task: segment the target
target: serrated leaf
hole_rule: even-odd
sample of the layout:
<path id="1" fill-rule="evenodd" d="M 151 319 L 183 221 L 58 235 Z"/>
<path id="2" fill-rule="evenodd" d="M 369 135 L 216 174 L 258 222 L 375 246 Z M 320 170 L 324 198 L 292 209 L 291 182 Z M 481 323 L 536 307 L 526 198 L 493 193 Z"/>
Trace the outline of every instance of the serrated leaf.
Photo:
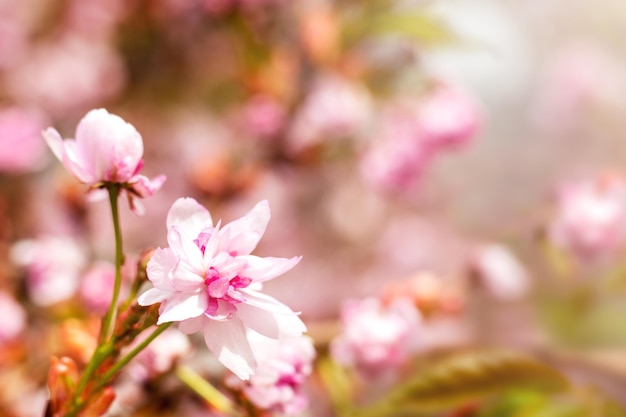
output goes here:
<path id="1" fill-rule="evenodd" d="M 449 409 L 467 402 L 481 400 L 492 395 L 523 388 L 549 392 L 557 392 L 567 389 L 569 383 L 561 373 L 530 356 L 516 352 L 499 350 L 464 354 L 447 358 L 420 373 L 414 378 L 391 393 L 383 402 L 382 408 L 389 410 L 409 410 L 414 413 L 433 412 Z"/>

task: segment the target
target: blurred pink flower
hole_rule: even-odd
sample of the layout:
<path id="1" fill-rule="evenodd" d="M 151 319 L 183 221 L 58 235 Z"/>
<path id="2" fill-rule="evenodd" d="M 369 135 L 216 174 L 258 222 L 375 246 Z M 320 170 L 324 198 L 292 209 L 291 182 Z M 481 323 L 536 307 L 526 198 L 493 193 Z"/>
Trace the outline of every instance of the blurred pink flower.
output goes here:
<path id="1" fill-rule="evenodd" d="M 128 369 L 128 371 L 135 380 L 142 382 L 169 371 L 177 362 L 191 351 L 191 344 L 187 336 L 175 330 L 168 329 L 151 343 L 135 358 Z M 141 334 L 134 343 L 139 343 L 145 339 L 149 331 Z"/>
<path id="2" fill-rule="evenodd" d="M 538 125 L 549 132 L 567 131 L 579 126 L 580 122 L 592 118 L 594 109 L 598 108 L 602 111 L 607 109 L 617 111 L 620 115 L 626 107 L 626 82 L 624 78 L 624 63 L 620 61 L 619 55 L 600 44 L 578 40 L 569 44 L 552 54 L 538 88 L 539 92 L 533 115 Z"/>
<path id="3" fill-rule="evenodd" d="M 458 146 L 466 143 L 474 137 L 480 124 L 480 116 L 477 105 L 467 93 L 456 87 L 442 85 L 437 87 L 422 100 L 417 111 L 417 121 L 421 135 L 430 146 L 439 147 Z"/>
<path id="4" fill-rule="evenodd" d="M 415 184 L 430 161 L 432 153 L 425 144 L 405 135 L 401 134 L 380 137 L 368 148 L 361 158 L 359 167 L 361 174 L 366 182 L 374 188 L 384 192 L 400 192 L 408 190 Z"/>
<path id="5" fill-rule="evenodd" d="M 354 136 L 364 132 L 370 122 L 371 108 L 371 99 L 367 90 L 362 86 L 336 75 L 326 75 L 317 80 L 296 114 L 288 134 L 290 150 L 297 153 L 307 148 L 329 140 L 338 139 Z"/>
<path id="6" fill-rule="evenodd" d="M 226 382 L 231 388 L 239 390 L 259 409 L 290 416 L 300 414 L 308 406 L 308 397 L 302 392 L 303 384 L 312 371 L 312 363 L 316 354 L 311 338 L 306 336 L 289 338 L 279 340 L 269 339 L 255 333 L 251 335 L 255 345 L 255 354 L 259 363 L 259 367 L 249 381 L 242 381 L 236 378 L 229 378 Z"/>
<path id="7" fill-rule="evenodd" d="M 13 66 L 7 74 L 8 90 L 17 101 L 26 103 L 43 109 L 49 114 L 56 117 L 67 118 L 69 113 L 73 115 L 82 113 L 88 109 L 94 107 L 115 96 L 121 91 L 125 81 L 125 70 L 121 56 L 111 46 L 104 42 L 87 41 L 83 38 L 67 36 L 54 43 L 42 43 L 28 51 L 25 57 Z"/>
<path id="8" fill-rule="evenodd" d="M 416 103 L 412 101 L 398 100 L 389 104 L 383 109 L 380 119 L 380 123 L 374 133 L 370 144 L 361 156 L 360 165 L 360 171 L 365 181 L 374 188 L 387 192 L 398 192 L 408 190 L 415 184 L 430 161 L 433 153 L 432 148 L 419 134 L 418 126 L 415 109 Z"/>
<path id="9" fill-rule="evenodd" d="M 527 295 L 530 289 L 530 280 L 527 271 L 519 261 L 509 249 L 502 245 L 496 244 L 485 245 L 478 249 L 471 261 L 471 268 L 485 288 L 496 297 L 505 301 L 509 301 L 519 299 Z"/>
<path id="10" fill-rule="evenodd" d="M 385 305 L 377 298 L 370 297 L 361 300 L 353 299 L 347 300 L 341 308 L 342 333 L 331 342 L 331 355 L 338 363 L 355 368 L 367 374 L 374 374 L 392 369 L 403 362 L 409 353 L 412 343 L 411 337 L 421 320 L 420 316 L 411 299 L 407 298 L 397 298 Z"/>
<path id="11" fill-rule="evenodd" d="M 0 172 L 17 173 L 22 173 L 35 171 L 41 168 L 47 156 L 44 142 L 41 138 L 41 131 L 45 126 L 46 122 L 44 117 L 40 113 L 15 107 L 0 110 Z"/>
<path id="12" fill-rule="evenodd" d="M 569 249 L 582 256 L 593 256 L 610 253 L 619 248 L 626 236 L 626 183 L 621 176 L 608 174 L 578 182 L 567 184 L 561 189 L 558 195 L 556 211 L 554 218 L 549 226 L 549 237 L 556 245 Z"/>
<path id="13" fill-rule="evenodd" d="M 71 237 L 46 236 L 36 239 L 19 240 L 11 249 L 11 259 L 16 265 L 26 268 L 26 282 L 29 295 L 33 303 L 42 306 L 48 306 L 66 300 L 74 295 L 78 288 L 80 275 L 86 263 L 86 254 L 82 245 Z"/>
<path id="14" fill-rule="evenodd" d="M 180 330 L 187 334 L 202 330 L 208 347 L 224 365 L 242 379 L 247 379 L 254 373 L 257 363 L 254 357 L 254 347 L 247 338 L 252 330 L 274 339 L 289 336 L 300 336 L 306 327 L 291 309 L 274 299 L 259 292 L 262 282 L 272 279 L 291 269 L 299 262 L 300 258 L 264 258 L 250 255 L 265 231 L 270 215 L 269 204 L 263 200 L 243 217 L 228 224 L 222 228 L 219 222 L 215 226 L 208 210 L 191 198 L 180 198 L 172 206 L 167 217 L 168 238 L 169 248 L 158 248 L 148 264 L 147 273 L 154 286 L 139 297 L 139 303 L 145 306 L 161 302 L 158 324 L 180 320 Z"/>
<path id="15" fill-rule="evenodd" d="M 270 137 L 278 133 L 285 123 L 286 114 L 286 110 L 282 104 L 271 97 L 263 95 L 258 95 L 250 99 L 243 109 L 243 116 L 246 127 L 252 134 L 263 138 Z"/>
<path id="16" fill-rule="evenodd" d="M 87 308 L 97 314 L 104 314 L 107 310 L 111 302 L 113 291 L 115 276 L 115 267 L 112 263 L 101 261 L 93 264 L 85 273 L 81 275 L 80 282 L 79 293 Z"/>
<path id="17" fill-rule="evenodd" d="M 0 344 L 15 339 L 22 331 L 26 326 L 26 314 L 23 308 L 15 299 L 12 295 L 4 291 L 0 291 L 0 317 L 2 317 L 3 323 L 0 327 Z"/>
<path id="18" fill-rule="evenodd" d="M 151 196 L 161 187 L 165 180 L 165 176 L 161 175 L 151 180 L 138 173 L 143 165 L 143 146 L 142 137 L 132 125 L 124 121 L 121 117 L 109 113 L 104 109 L 97 109 L 89 112 L 79 123 L 76 129 L 76 138 L 63 140 L 60 134 L 53 128 L 46 129 L 43 133 L 45 139 L 55 155 L 63 164 L 67 170 L 82 182 L 96 187 L 103 183 L 119 183 L 126 184 L 125 188 L 131 199 L 131 207 L 139 211 L 132 199 L 133 196 L 143 198 Z"/>

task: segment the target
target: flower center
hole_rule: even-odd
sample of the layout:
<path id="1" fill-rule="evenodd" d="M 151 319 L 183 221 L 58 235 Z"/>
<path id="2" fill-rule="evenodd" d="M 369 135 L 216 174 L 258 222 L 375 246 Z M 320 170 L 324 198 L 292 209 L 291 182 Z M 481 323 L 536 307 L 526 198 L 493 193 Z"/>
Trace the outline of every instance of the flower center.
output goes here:
<path id="1" fill-rule="evenodd" d="M 246 301 L 244 295 L 238 290 L 249 286 L 252 280 L 249 278 L 239 276 L 238 272 L 242 270 L 246 263 L 226 252 L 221 252 L 216 254 L 213 260 L 214 265 L 207 270 L 204 277 L 205 291 L 208 301 L 208 306 L 204 314 L 214 319 L 229 319 L 237 311 L 236 304 Z M 194 241 L 204 255 L 208 243 L 215 229 L 211 228 L 200 233 Z"/>

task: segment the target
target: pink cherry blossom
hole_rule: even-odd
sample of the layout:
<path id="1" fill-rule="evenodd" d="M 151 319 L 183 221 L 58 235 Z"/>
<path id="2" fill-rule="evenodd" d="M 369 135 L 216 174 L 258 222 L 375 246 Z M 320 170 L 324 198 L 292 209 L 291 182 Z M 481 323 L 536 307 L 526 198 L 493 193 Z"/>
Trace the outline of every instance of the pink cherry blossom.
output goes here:
<path id="1" fill-rule="evenodd" d="M 411 335 L 417 327 L 420 321 L 419 313 L 409 298 L 395 298 L 389 305 L 385 305 L 377 298 L 371 297 L 359 300 L 355 299 L 346 300 L 341 309 L 341 318 L 343 326 L 343 332 L 331 342 L 331 355 L 337 362 L 347 366 L 353 367 L 366 374 L 375 374 L 386 371 L 401 364 L 407 358 L 412 342 Z"/>
<path id="2" fill-rule="evenodd" d="M 46 141 L 55 155 L 63 164 L 67 170 L 82 182 L 96 187 L 104 183 L 123 183 L 131 198 L 131 206 L 140 214 L 141 207 L 136 207 L 132 200 L 133 196 L 144 198 L 153 195 L 163 184 L 166 177 L 162 175 L 152 179 L 138 174 L 143 165 L 143 144 L 141 135 L 135 128 L 120 117 L 109 113 L 104 109 L 97 109 L 89 112 L 79 123 L 76 130 L 76 138 L 63 140 L 60 134 L 53 128 L 46 129 L 43 134 Z"/>
<path id="3" fill-rule="evenodd" d="M 267 338 L 255 333 L 251 335 L 255 342 L 259 367 L 249 381 L 244 381 L 234 378 L 229 378 L 226 382 L 231 388 L 241 391 L 250 402 L 259 409 L 290 416 L 300 414 L 308 406 L 308 399 L 302 389 L 307 377 L 312 373 L 312 362 L 316 354 L 311 338 L 304 336 L 275 340 Z"/>
<path id="4" fill-rule="evenodd" d="M 623 244 L 626 237 L 626 182 L 621 176 L 608 174 L 578 182 L 567 184 L 559 191 L 555 216 L 549 227 L 549 236 L 556 245 L 571 250 L 580 256 L 591 257 L 610 254 Z"/>
<path id="5" fill-rule="evenodd" d="M 439 86 L 422 100 L 417 111 L 417 121 L 421 134 L 430 145 L 435 147 L 456 146 L 464 144 L 474 137 L 478 129 L 480 118 L 477 105 L 468 94 L 456 87 L 448 86 Z"/>
<path id="6" fill-rule="evenodd" d="M 180 198 L 173 204 L 167 216 L 168 248 L 158 248 L 148 264 L 147 273 L 154 286 L 139 297 L 139 304 L 145 306 L 161 302 L 157 324 L 176 321 L 180 322 L 180 330 L 187 334 L 202 330 L 208 347 L 224 365 L 242 379 L 248 379 L 258 364 L 253 354 L 255 348 L 248 338 L 249 332 L 256 332 L 274 339 L 291 336 L 300 336 L 306 329 L 298 315 L 285 305 L 259 291 L 263 282 L 274 278 L 293 268 L 299 262 L 300 257 L 287 258 L 261 257 L 250 255 L 263 234 L 270 219 L 270 210 L 267 201 L 260 202 L 245 216 L 222 227 L 219 221 L 215 226 L 209 211 L 192 198 Z"/>
<path id="7" fill-rule="evenodd" d="M 291 152 L 297 153 L 312 146 L 325 142 L 348 137 L 357 136 L 365 131 L 370 122 L 371 112 L 371 98 L 368 91 L 363 86 L 333 74 L 327 74 L 316 80 L 305 100 L 295 116 L 288 133 L 288 147 Z"/>

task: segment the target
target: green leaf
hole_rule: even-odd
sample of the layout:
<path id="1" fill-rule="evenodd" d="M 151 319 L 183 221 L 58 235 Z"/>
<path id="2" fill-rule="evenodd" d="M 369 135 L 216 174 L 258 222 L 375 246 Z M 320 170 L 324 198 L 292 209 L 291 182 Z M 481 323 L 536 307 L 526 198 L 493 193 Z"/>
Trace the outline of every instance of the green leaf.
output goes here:
<path id="1" fill-rule="evenodd" d="M 372 406 L 381 410 L 393 410 L 393 416 L 401 409 L 415 414 L 442 411 L 473 401 L 478 401 L 497 394 L 502 394 L 513 389 L 525 388 L 545 392 L 557 392 L 567 389 L 569 384 L 561 373 L 530 356 L 517 352 L 501 350 L 493 350 L 456 355 L 445 359 L 420 372 L 417 376 L 391 393 L 378 404 Z M 377 415 L 392 415 L 387 412 Z"/>

